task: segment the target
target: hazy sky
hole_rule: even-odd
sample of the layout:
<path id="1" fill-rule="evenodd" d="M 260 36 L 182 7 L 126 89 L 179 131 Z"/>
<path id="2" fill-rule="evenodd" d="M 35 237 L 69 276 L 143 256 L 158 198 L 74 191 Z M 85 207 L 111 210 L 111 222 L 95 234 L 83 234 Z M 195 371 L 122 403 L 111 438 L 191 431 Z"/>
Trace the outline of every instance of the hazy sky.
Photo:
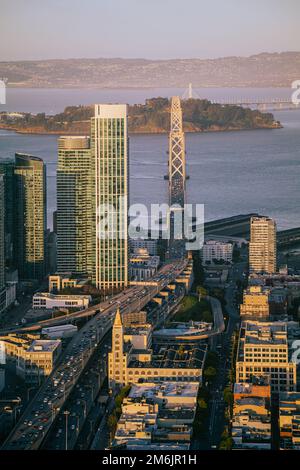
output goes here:
<path id="1" fill-rule="evenodd" d="M 273 52 L 300 50 L 300 0 L 0 0 L 0 60 L 88 57 L 188 58 L 193 57 L 206 58 L 233 55 L 249 55 L 265 51 Z"/>

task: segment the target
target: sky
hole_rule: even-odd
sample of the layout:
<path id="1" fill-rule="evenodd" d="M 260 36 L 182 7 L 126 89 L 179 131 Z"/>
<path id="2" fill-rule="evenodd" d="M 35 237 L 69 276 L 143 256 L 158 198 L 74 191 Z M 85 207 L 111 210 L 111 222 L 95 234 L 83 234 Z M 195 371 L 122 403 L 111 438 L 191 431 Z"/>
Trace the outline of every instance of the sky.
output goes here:
<path id="1" fill-rule="evenodd" d="M 169 58 L 212 58 L 236 55 L 245 56 L 263 52 L 300 51 L 300 0 L 294 0 L 0 0 L 0 61 L 49 59 L 107 57 L 162 59 Z"/>

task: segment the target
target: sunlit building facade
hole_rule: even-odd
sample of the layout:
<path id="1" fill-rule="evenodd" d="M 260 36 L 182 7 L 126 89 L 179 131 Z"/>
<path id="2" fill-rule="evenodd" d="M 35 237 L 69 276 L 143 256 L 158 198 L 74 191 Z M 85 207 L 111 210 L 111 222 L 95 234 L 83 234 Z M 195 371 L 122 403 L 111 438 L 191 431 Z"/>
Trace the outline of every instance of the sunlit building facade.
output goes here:
<path id="1" fill-rule="evenodd" d="M 268 217 L 252 217 L 250 223 L 250 233 L 249 256 L 249 267 L 250 273 L 262 273 L 273 274 L 276 270 L 276 225 L 275 221 Z"/>
<path id="2" fill-rule="evenodd" d="M 95 186 L 94 211 L 96 215 L 95 224 L 95 262 L 93 278 L 96 287 L 104 291 L 116 292 L 126 287 L 128 283 L 128 240 L 127 236 L 128 224 L 127 218 L 128 206 L 128 161 L 129 157 L 127 125 L 127 105 L 95 105 L 95 115 L 92 119 L 91 126 L 91 149 L 94 160 L 94 174 Z"/>
<path id="3" fill-rule="evenodd" d="M 62 274 L 65 273 L 72 273 L 82 275 L 92 275 L 94 261 L 93 238 L 93 226 L 92 201 L 93 195 L 92 164 L 90 146 L 90 138 L 86 136 L 63 136 L 58 139 L 57 196 L 57 272 Z"/>
<path id="4" fill-rule="evenodd" d="M 271 391 L 275 393 L 284 392 L 295 391 L 297 382 L 297 368 L 296 363 L 291 360 L 291 346 L 289 345 L 288 338 L 287 324 L 283 322 L 270 322 L 246 321 L 241 324 L 236 364 L 236 382 L 249 382 L 253 376 L 259 377 L 267 375 L 270 379 Z"/>
<path id="5" fill-rule="evenodd" d="M 5 277 L 5 240 L 4 219 L 4 212 L 5 208 L 4 197 L 4 175 L 0 173 L 0 313 L 5 309 L 6 303 Z"/>

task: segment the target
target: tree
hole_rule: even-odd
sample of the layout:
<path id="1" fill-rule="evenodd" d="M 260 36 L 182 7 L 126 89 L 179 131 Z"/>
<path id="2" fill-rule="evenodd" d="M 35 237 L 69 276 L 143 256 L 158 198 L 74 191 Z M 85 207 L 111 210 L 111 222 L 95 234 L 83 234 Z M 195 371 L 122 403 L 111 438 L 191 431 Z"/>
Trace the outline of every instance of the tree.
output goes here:
<path id="1" fill-rule="evenodd" d="M 193 424 L 193 431 L 195 435 L 198 435 L 202 433 L 204 429 L 204 427 L 203 423 L 199 418 L 199 416 L 196 416 L 196 417 Z"/>
<path id="2" fill-rule="evenodd" d="M 108 418 L 107 422 L 108 426 L 109 429 L 112 434 L 114 434 L 117 426 L 117 421 L 118 421 L 116 416 L 115 413 L 112 413 Z"/>
<path id="3" fill-rule="evenodd" d="M 206 410 L 208 407 L 208 406 L 206 402 L 203 398 L 198 398 L 198 401 L 197 402 L 200 409 Z"/>
<path id="4" fill-rule="evenodd" d="M 224 399 L 224 400 L 228 405 L 232 405 L 233 401 L 233 396 L 232 392 L 229 388 L 225 388 L 223 395 Z"/>
<path id="5" fill-rule="evenodd" d="M 233 442 L 232 438 L 228 437 L 222 440 L 221 441 L 219 448 L 221 450 L 231 450 L 232 448 Z"/>
<path id="6" fill-rule="evenodd" d="M 212 381 L 216 375 L 216 369 L 214 367 L 211 366 L 207 367 L 204 371 L 204 375 L 208 381 Z"/>

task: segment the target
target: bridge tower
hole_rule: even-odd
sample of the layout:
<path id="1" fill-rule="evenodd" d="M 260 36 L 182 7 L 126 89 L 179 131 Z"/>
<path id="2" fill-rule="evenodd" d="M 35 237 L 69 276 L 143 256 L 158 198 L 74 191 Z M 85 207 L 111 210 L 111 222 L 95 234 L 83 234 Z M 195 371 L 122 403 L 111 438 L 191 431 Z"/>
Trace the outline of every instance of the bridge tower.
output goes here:
<path id="1" fill-rule="evenodd" d="M 171 98 L 171 118 L 169 140 L 169 205 L 171 209 L 170 216 L 170 234 L 168 252 L 169 258 L 182 258 L 185 254 L 185 242 L 183 238 L 179 239 L 176 230 L 175 223 L 177 220 L 181 220 L 180 229 L 183 228 L 183 215 L 184 205 L 186 201 L 186 173 L 185 150 L 185 138 L 183 130 L 182 113 L 180 98 L 176 96 Z"/>

